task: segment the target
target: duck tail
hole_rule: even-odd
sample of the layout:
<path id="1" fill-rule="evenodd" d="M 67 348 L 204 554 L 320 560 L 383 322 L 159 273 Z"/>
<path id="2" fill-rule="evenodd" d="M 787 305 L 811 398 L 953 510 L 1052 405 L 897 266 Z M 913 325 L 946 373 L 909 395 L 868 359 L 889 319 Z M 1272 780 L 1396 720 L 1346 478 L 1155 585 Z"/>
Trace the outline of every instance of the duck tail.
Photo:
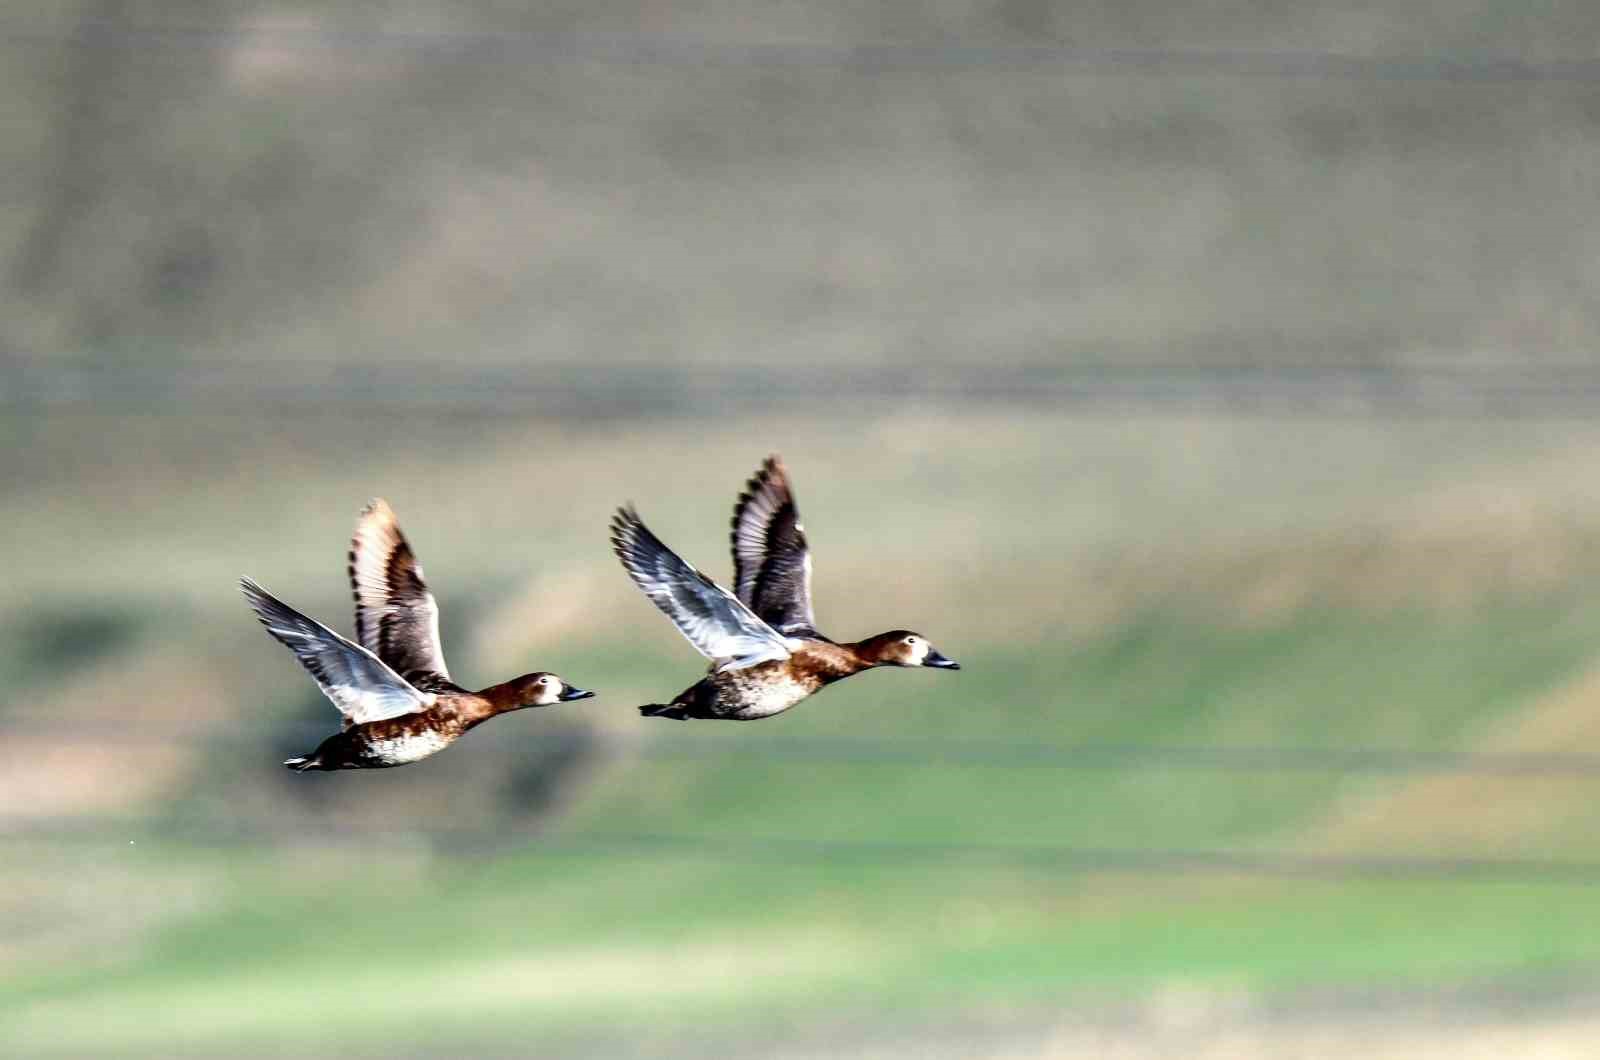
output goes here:
<path id="1" fill-rule="evenodd" d="M 645 717 L 659 717 L 677 720 L 687 720 L 687 715 L 679 705 L 650 704 L 642 705 L 638 708 L 641 715 Z"/>
<path id="2" fill-rule="evenodd" d="M 321 764 L 318 756 L 312 754 L 292 757 L 284 761 L 284 767 L 297 772 L 302 772 L 319 768 Z"/>

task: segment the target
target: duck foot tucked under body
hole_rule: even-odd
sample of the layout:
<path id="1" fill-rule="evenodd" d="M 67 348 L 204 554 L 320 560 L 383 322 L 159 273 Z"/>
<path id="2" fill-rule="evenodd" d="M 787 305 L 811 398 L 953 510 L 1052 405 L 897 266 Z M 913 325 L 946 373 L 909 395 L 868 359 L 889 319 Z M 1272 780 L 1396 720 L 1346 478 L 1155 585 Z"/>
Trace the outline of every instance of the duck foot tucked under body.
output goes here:
<path id="1" fill-rule="evenodd" d="M 688 720 L 689 716 L 681 707 L 675 705 L 657 704 L 642 705 L 638 708 L 642 717 L 658 717 L 676 720 Z"/>

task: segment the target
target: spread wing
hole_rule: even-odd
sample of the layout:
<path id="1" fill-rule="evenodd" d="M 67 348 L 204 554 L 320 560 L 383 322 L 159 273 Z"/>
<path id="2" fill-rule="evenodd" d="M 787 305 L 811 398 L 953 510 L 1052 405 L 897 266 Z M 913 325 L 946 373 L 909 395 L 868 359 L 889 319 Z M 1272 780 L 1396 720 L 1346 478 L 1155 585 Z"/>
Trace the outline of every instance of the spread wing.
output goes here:
<path id="1" fill-rule="evenodd" d="M 664 612 L 696 649 L 716 663 L 719 670 L 744 668 L 764 661 L 787 659 L 791 653 L 785 638 L 760 619 L 730 593 L 677 556 L 646 528 L 632 508 L 619 509 L 611 524 L 613 548 L 635 584 Z"/>
<path id="2" fill-rule="evenodd" d="M 240 588 L 266 630 L 295 654 L 323 691 L 347 719 L 347 725 L 385 719 L 423 710 L 432 705 L 436 697 L 410 685 L 374 654 L 283 603 L 249 578 L 241 579 Z"/>
<path id="3" fill-rule="evenodd" d="M 817 636 L 811 601 L 811 557 L 782 459 L 775 455 L 768 457 L 738 499 L 733 516 L 731 538 L 735 570 L 735 593 L 755 614 L 783 634 L 791 636 Z"/>
<path id="4" fill-rule="evenodd" d="M 429 688 L 451 680 L 440 647 L 438 605 L 423 578 L 423 572 L 401 530 L 394 512 L 383 499 L 373 499 L 362 512 L 350 546 L 348 569 L 354 598 L 357 641 L 408 680 Z"/>

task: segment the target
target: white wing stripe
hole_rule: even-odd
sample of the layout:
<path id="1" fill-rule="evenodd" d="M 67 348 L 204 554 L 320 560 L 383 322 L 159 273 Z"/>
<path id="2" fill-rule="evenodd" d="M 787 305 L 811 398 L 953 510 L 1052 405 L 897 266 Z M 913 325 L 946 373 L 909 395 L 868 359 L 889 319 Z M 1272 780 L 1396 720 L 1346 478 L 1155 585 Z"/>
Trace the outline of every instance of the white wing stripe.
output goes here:
<path id="1" fill-rule="evenodd" d="M 631 510 L 623 509 L 613 521 L 613 545 L 631 579 L 674 624 L 696 649 L 716 663 L 719 670 L 743 668 L 765 661 L 778 661 L 790 657 L 789 643 L 732 594 L 676 555 L 653 535 Z"/>
<path id="2" fill-rule="evenodd" d="M 382 720 L 425 709 L 437 701 L 435 696 L 416 689 L 370 652 L 282 602 L 247 577 L 240 584 L 246 598 L 267 631 L 291 650 L 335 706 L 354 723 Z"/>

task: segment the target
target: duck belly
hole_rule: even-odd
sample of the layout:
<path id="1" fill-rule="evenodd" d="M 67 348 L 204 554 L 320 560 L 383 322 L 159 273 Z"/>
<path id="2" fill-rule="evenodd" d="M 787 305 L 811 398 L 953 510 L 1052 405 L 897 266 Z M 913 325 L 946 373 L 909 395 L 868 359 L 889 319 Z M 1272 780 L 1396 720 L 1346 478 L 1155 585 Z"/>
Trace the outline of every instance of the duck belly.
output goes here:
<path id="1" fill-rule="evenodd" d="M 394 766 L 412 763 L 432 755 L 445 748 L 452 741 L 445 734 L 427 729 L 417 732 L 387 737 L 369 736 L 365 741 L 363 757 L 383 766 Z"/>
<path id="2" fill-rule="evenodd" d="M 734 671 L 721 674 L 715 711 L 716 716 L 733 720 L 757 720 L 773 716 L 792 708 L 816 690 L 782 670 L 762 672 L 759 668 L 749 671 Z"/>

